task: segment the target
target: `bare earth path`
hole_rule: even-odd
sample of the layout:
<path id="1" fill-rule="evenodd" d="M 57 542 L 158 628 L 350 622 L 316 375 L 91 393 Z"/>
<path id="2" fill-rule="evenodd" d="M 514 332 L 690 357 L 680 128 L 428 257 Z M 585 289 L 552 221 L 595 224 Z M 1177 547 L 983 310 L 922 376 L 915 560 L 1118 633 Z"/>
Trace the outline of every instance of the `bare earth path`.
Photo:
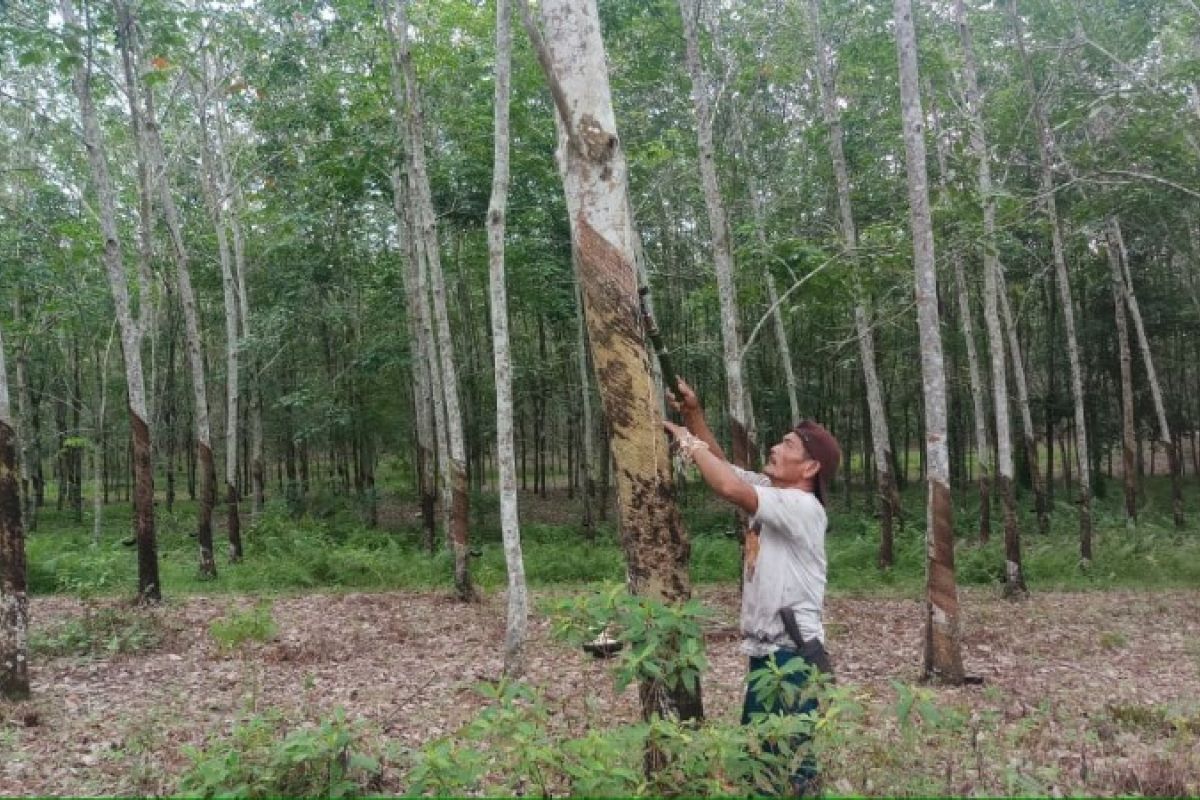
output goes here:
<path id="1" fill-rule="evenodd" d="M 984 686 L 934 691 L 939 707 L 960 710 L 965 727 L 957 732 L 926 731 L 921 749 L 897 726 L 895 681 L 910 684 L 917 678 L 920 604 L 911 600 L 833 598 L 826 614 L 838 678 L 864 705 L 866 736 L 830 755 L 829 782 L 832 792 L 1028 793 L 1035 785 L 1067 793 L 1199 793 L 1200 789 L 1200 591 L 1039 594 L 1026 603 L 1009 604 L 984 591 L 965 594 L 967 671 L 984 679 Z M 471 686 L 500 674 L 504 597 L 465 607 L 440 594 L 390 593 L 283 597 L 273 603 L 279 632 L 273 641 L 223 653 L 208 632 L 211 620 L 255 604 L 255 598 L 188 598 L 154 612 L 168 635 L 152 652 L 93 659 L 63 658 L 34 664 L 34 700 L 20 705 L 0 703 L 0 795 L 170 794 L 187 762 L 180 748 L 227 729 L 238 716 L 275 708 L 298 724 L 325 716 L 339 706 L 399 746 L 412 747 L 456 729 L 481 706 Z M 533 623 L 528 680 L 544 689 L 553 708 L 588 725 L 581 697 L 591 695 L 610 720 L 632 719 L 637 710 L 635 693 L 615 696 L 605 666 L 549 639 L 547 620 L 539 614 Z M 745 668 L 732 635 L 737 595 L 728 589 L 704 589 L 700 594 L 718 613 L 720 623 L 708 640 L 711 665 L 703 686 L 709 717 L 733 721 L 739 711 Z M 34 601 L 34 627 L 53 626 L 86 611 L 79 601 L 55 598 Z M 403 790 L 403 775 L 385 775 L 385 791 Z"/>

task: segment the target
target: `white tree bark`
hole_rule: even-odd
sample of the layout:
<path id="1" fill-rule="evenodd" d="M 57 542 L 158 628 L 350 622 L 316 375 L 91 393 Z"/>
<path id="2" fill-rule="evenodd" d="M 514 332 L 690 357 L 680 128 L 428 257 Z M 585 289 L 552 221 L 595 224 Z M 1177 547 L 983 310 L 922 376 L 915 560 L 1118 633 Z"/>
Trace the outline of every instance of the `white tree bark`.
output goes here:
<path id="1" fill-rule="evenodd" d="M 886 567 L 894 563 L 892 522 L 901 512 L 898 490 L 892 467 L 892 454 L 886 412 L 878 373 L 869 313 L 863 298 L 864 293 L 858 276 L 857 253 L 858 243 L 852 205 L 849 173 L 843 145 L 844 134 L 837 102 L 835 77 L 833 73 L 833 55 L 824 38 L 820 12 L 820 0 L 809 0 L 808 10 L 815 46 L 815 62 L 820 86 L 823 118 L 828 128 L 828 145 L 834 172 L 840 225 L 846 259 L 854 272 L 855 294 L 854 315 L 856 332 L 867 395 L 873 453 L 876 465 L 881 512 L 881 543 L 879 557 L 879 566 Z"/>
<path id="2" fill-rule="evenodd" d="M 139 572 L 139 597 L 144 601 L 156 601 L 161 598 L 155 532 L 151 439 L 141 351 L 142 330 L 132 313 L 129 289 L 121 247 L 116 216 L 116 195 L 108 168 L 103 139 L 91 92 L 91 66 L 86 53 L 74 67 L 73 88 L 80 107 L 84 143 L 98 206 L 101 232 L 104 242 L 103 259 L 121 336 L 135 460 L 135 509 Z M 60 0 L 60 8 L 65 25 L 78 28 L 79 24 L 70 0 Z"/>
<path id="3" fill-rule="evenodd" d="M 1137 474 L 1135 460 L 1135 432 L 1134 402 L 1132 383 L 1132 365 L 1126 312 L 1127 302 L 1119 250 L 1111 222 L 1106 229 L 1106 250 L 1110 267 L 1119 365 L 1122 421 L 1121 430 L 1122 452 L 1122 478 L 1124 495 L 1126 526 L 1131 528 L 1136 524 L 1137 508 Z"/>
<path id="4" fill-rule="evenodd" d="M 989 542 L 991 529 L 991 484 L 993 461 L 987 423 L 985 388 L 982 383 L 968 286 L 966 281 L 963 251 L 957 247 L 952 247 L 950 254 L 960 320 L 967 355 L 968 375 L 972 404 L 978 478 L 979 506 L 979 537 L 981 542 Z M 938 183 L 940 193 L 944 196 L 948 190 L 949 171 L 945 139 L 940 125 L 941 119 L 936 103 L 936 95 L 926 81 L 926 94 L 930 99 L 930 118 L 939 172 Z"/>
<path id="5" fill-rule="evenodd" d="M 1004 529 L 1006 560 L 1005 595 L 1011 598 L 1027 594 L 1020 554 L 1020 534 L 1017 524 L 1012 439 L 1003 333 L 999 317 L 997 297 L 1000 283 L 1000 268 L 996 238 L 996 207 L 990 168 L 990 158 L 983 121 L 975 55 L 963 0 L 955 0 L 955 14 L 964 56 L 963 70 L 970 127 L 969 148 L 976 161 L 978 191 L 982 208 L 983 225 L 984 317 L 987 331 L 992 374 L 993 405 L 997 445 L 998 486 L 1004 511 Z"/>
<path id="6" fill-rule="evenodd" d="M 509 187 L 509 132 L 510 74 L 512 38 L 509 0 L 496 0 L 496 35 L 494 171 L 487 221 L 489 256 L 489 286 L 496 392 L 497 442 L 502 536 L 508 577 L 508 599 L 504 675 L 515 676 L 523 672 L 523 654 L 528 622 L 528 604 L 520 535 L 513 433 L 513 403 L 504 256 L 507 198 Z"/>
<path id="7" fill-rule="evenodd" d="M 924 675 L 957 684 L 965 680 L 960 647 L 959 607 L 954 572 L 954 545 L 948 459 L 945 379 L 937 300 L 936 260 L 927 182 L 923 115 L 919 86 L 916 36 L 910 0 L 894 0 L 895 33 L 899 62 L 900 90 L 914 256 L 915 284 L 921 355 L 921 367 L 925 413 L 926 457 L 928 484 L 926 621 Z"/>
<path id="8" fill-rule="evenodd" d="M 735 266 L 727 214 L 721 193 L 717 173 L 707 79 L 701 60 L 697 22 L 700 10 L 700 0 L 679 0 L 685 39 L 685 63 L 691 79 L 693 105 L 697 121 L 699 168 L 711 233 L 714 265 L 717 281 L 724 365 L 726 373 L 727 401 L 731 420 L 734 462 L 745 468 L 749 467 L 754 445 L 749 436 L 749 397 L 743 374 L 741 343 L 738 329 L 739 315 L 735 283 Z"/>
<path id="9" fill-rule="evenodd" d="M 997 277 L 997 296 L 1004 326 L 1017 394 L 1018 406 L 1022 421 L 1023 438 L 1027 461 L 1035 494 L 1035 506 L 1040 533 L 1045 534 L 1049 532 L 1049 524 L 1045 484 L 1041 472 L 1029 398 L 1023 354 L 1009 304 L 1007 287 L 1002 268 Z"/>
<path id="10" fill-rule="evenodd" d="M 1124 279 L 1124 297 L 1127 303 L 1142 357 L 1154 406 L 1160 441 L 1165 448 L 1169 459 L 1172 482 L 1173 511 L 1174 523 L 1178 529 L 1184 526 L 1184 517 L 1182 509 L 1181 461 L 1172 438 L 1160 384 L 1154 364 L 1149 341 L 1132 282 L 1132 275 L 1119 221 L 1114 218 L 1110 224 L 1113 236 L 1119 251 Z"/>
<path id="11" fill-rule="evenodd" d="M 1075 324 L 1073 303 L 1069 273 L 1055 197 L 1055 182 L 1053 172 L 1053 156 L 1054 144 L 1049 124 L 1024 43 L 1024 37 L 1016 0 L 1010 0 L 1010 9 L 1018 52 L 1024 66 L 1030 95 L 1039 156 L 1041 201 L 1050 225 L 1055 272 L 1064 318 L 1064 325 L 1074 406 L 1076 443 L 1079 466 L 1079 499 L 1080 545 L 1082 561 L 1090 563 L 1092 556 L 1092 514 L 1091 467 L 1088 449 L 1081 362 Z"/>
<path id="12" fill-rule="evenodd" d="M 30 389 L 26 364 L 28 347 L 28 337 L 16 348 L 15 359 L 15 373 L 20 413 L 17 419 L 17 435 L 22 469 L 21 486 L 24 503 L 23 510 L 23 521 L 26 532 L 33 533 L 37 527 L 37 506 L 32 489 L 35 478 L 35 445 L 33 441 L 32 414 L 32 393 Z M 19 325 L 23 319 L 19 290 L 13 294 L 13 320 Z"/>

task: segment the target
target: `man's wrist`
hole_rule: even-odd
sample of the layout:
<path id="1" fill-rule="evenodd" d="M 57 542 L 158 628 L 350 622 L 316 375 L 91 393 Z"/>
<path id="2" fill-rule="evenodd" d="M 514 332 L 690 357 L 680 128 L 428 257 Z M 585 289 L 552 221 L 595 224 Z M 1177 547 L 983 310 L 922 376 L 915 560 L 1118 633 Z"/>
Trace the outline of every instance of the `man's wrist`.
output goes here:
<path id="1" fill-rule="evenodd" d="M 708 451 L 708 444 L 692 433 L 688 432 L 679 437 L 677 441 L 677 450 L 682 460 L 685 464 L 694 462 L 696 452 Z"/>

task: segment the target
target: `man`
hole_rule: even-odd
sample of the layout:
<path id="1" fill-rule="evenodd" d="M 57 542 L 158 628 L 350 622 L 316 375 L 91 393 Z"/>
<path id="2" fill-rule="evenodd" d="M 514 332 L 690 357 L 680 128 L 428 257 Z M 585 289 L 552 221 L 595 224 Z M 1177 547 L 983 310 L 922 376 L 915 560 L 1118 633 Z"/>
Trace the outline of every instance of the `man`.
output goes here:
<path id="1" fill-rule="evenodd" d="M 750 658 L 749 673 L 765 668 L 772 658 L 781 669 L 797 658 L 823 673 L 832 673 L 823 644 L 822 608 L 826 577 L 825 538 L 827 519 L 824 504 L 842 455 L 837 441 L 823 426 L 811 421 L 800 422 L 773 447 L 762 474 L 743 470 L 729 463 L 711 431 L 693 389 L 679 378 L 676 393 L 667 392 L 668 405 L 682 415 L 683 426 L 663 421 L 683 459 L 694 462 L 711 491 L 750 515 L 750 528 L 746 535 L 741 617 L 742 649 Z M 809 713 L 817 708 L 814 699 L 793 707 L 765 707 L 748 684 L 741 723 L 748 724 L 753 715 L 764 713 Z M 800 795 L 815 791 L 818 785 L 815 761 L 809 756 L 792 776 L 793 789 Z M 799 689 L 811 673 L 807 668 L 791 672 L 787 680 Z"/>

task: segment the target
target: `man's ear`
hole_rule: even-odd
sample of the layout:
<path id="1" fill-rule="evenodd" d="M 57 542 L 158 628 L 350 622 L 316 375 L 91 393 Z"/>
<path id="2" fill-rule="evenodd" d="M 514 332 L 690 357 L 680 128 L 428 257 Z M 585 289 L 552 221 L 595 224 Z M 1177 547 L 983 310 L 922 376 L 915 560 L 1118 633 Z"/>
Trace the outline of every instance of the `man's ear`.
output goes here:
<path id="1" fill-rule="evenodd" d="M 820 463 L 814 459 L 810 459 L 802 464 L 801 467 L 804 478 L 809 479 L 815 478 L 819 472 L 821 467 Z"/>

